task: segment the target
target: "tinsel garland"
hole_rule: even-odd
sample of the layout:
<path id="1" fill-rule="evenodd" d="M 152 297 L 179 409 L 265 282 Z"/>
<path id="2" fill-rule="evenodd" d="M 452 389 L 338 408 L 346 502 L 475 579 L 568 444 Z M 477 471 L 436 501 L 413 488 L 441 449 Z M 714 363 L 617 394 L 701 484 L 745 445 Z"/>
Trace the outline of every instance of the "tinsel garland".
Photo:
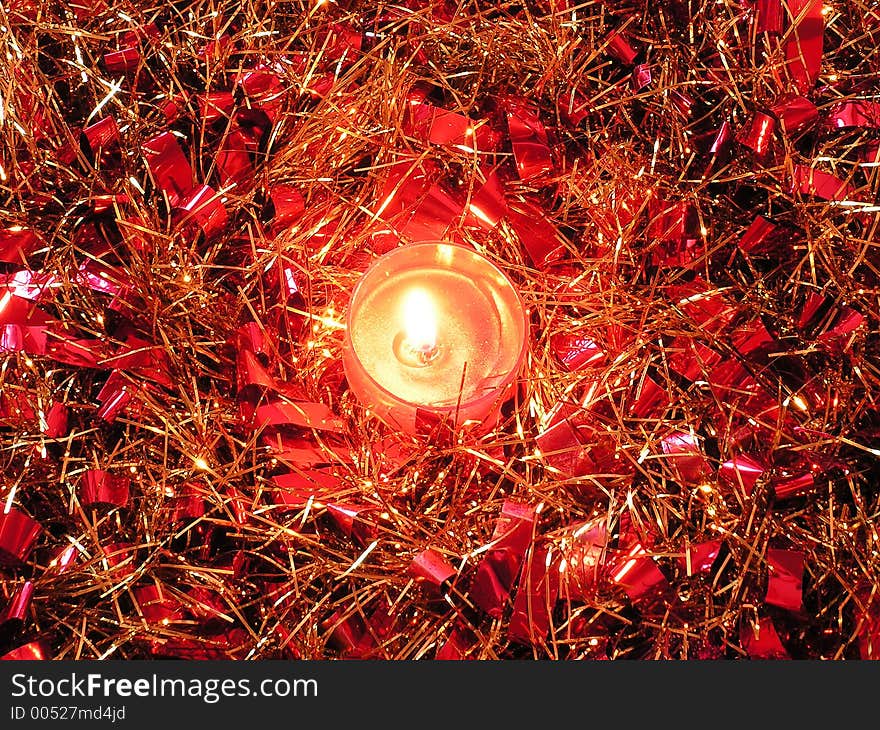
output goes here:
<path id="1" fill-rule="evenodd" d="M 476 2 L 134 2 L 13 0 L 0 6 L 4 59 L 0 90 L 0 453 L 2 658 L 784 658 L 871 658 L 879 649 L 878 571 L 878 167 L 880 11 L 868 0 L 697 0 Z M 530 312 L 529 355 L 516 395 L 492 430 L 409 438 L 382 425 L 348 392 L 339 357 L 350 290 L 371 260 L 394 247 L 426 239 L 475 247 L 511 276 Z"/>

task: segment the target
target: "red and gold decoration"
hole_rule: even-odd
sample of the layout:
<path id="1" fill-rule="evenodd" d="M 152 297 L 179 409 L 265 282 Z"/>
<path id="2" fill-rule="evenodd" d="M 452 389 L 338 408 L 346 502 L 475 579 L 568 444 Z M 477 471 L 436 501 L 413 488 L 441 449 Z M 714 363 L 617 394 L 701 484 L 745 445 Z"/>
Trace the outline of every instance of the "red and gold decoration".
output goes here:
<path id="1" fill-rule="evenodd" d="M 880 10 L 869 0 L 588 0 L 344 2 L 134 2 L 13 0 L 0 8 L 4 56 L 0 100 L 0 649 L 1 658 L 226 658 L 647 659 L 874 658 L 880 654 L 880 399 L 880 205 Z M 371 401 L 345 377 L 346 337 L 371 326 L 349 309 L 356 286 L 381 256 L 434 241 L 482 259 L 513 286 L 526 329 L 502 325 L 493 348 L 514 351 L 509 398 L 474 430 L 417 408 L 411 428 L 376 417 Z M 433 365 L 436 329 L 423 300 L 409 302 L 410 355 Z"/>

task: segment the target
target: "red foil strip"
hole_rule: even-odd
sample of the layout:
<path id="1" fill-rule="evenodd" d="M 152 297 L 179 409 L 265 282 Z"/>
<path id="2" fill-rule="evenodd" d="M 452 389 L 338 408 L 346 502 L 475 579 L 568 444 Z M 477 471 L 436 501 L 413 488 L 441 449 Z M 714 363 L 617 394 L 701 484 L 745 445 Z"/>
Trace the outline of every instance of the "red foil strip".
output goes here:
<path id="1" fill-rule="evenodd" d="M 644 199 L 640 199 L 639 194 L 633 191 L 623 190 L 625 191 L 615 191 L 608 200 L 588 209 L 589 216 L 600 229 L 598 246 L 599 250 L 609 250 L 618 240 L 624 236 L 626 231 L 640 215 L 644 208 Z"/>
<path id="2" fill-rule="evenodd" d="M 605 352 L 594 340 L 584 335 L 560 333 L 556 333 L 551 337 L 550 346 L 554 354 L 568 372 L 577 371 L 592 365 L 597 365 L 605 359 Z"/>
<path id="3" fill-rule="evenodd" d="M 736 329 L 731 335 L 731 345 L 740 355 L 754 359 L 766 354 L 767 350 L 776 348 L 775 338 L 769 333 L 761 320 L 756 318 L 750 322 Z"/>
<path id="4" fill-rule="evenodd" d="M 133 594 L 140 613 L 148 623 L 165 625 L 171 622 L 186 619 L 185 610 L 178 600 L 162 592 L 156 583 L 138 587 L 133 590 Z"/>
<path id="5" fill-rule="evenodd" d="M 224 189 L 234 186 L 244 186 L 253 176 L 254 171 L 251 161 L 250 154 L 254 146 L 254 139 L 247 133 L 238 128 L 232 128 L 225 136 L 215 158 L 220 184 Z"/>
<path id="6" fill-rule="evenodd" d="M 762 660 L 773 660 L 790 659 L 789 655 L 780 640 L 772 621 L 769 617 L 762 617 L 756 625 L 749 625 L 744 622 L 740 629 L 740 644 L 751 659 Z"/>
<path id="7" fill-rule="evenodd" d="M 661 441 L 661 447 L 668 463 L 674 472 L 677 481 L 681 484 L 699 484 L 705 481 L 711 472 L 711 468 L 701 448 L 700 440 L 691 433 L 677 432 L 664 437 Z"/>
<path id="8" fill-rule="evenodd" d="M 651 198 L 649 208 L 651 218 L 650 235 L 660 240 L 681 242 L 696 238 L 696 211 L 691 201 L 678 201 L 670 203 L 656 198 Z M 673 257 L 671 255 L 661 260 L 664 262 Z"/>
<path id="9" fill-rule="evenodd" d="M 720 465 L 718 474 L 720 481 L 732 487 L 739 488 L 745 496 L 751 495 L 759 479 L 763 476 L 765 469 L 758 461 L 747 455 L 742 454 L 733 457 Z"/>
<path id="10" fill-rule="evenodd" d="M 341 531 L 346 535 L 353 538 L 361 545 L 365 545 L 376 539 L 378 532 L 378 526 L 365 518 L 375 510 L 371 506 L 341 503 L 327 503 L 327 510 Z"/>
<path id="11" fill-rule="evenodd" d="M 637 418 L 648 418 L 657 415 L 669 405 L 669 392 L 650 377 L 645 377 L 638 387 L 635 399 L 629 406 L 630 415 Z"/>
<path id="12" fill-rule="evenodd" d="M 801 131 L 813 125 L 819 119 L 819 112 L 816 106 L 804 96 L 797 96 L 784 97 L 773 104 L 770 110 L 776 117 L 785 132 L 791 134 Z"/>
<path id="13" fill-rule="evenodd" d="M 189 98 L 186 94 L 178 94 L 166 98 L 160 102 L 159 108 L 164 118 L 165 123 L 169 125 L 179 119 L 184 110 Z"/>
<path id="14" fill-rule="evenodd" d="M 184 660 L 215 660 L 230 660 L 243 659 L 248 647 L 246 643 L 248 635 L 243 629 L 234 628 L 216 633 L 207 633 L 199 639 L 177 638 L 170 639 L 164 638 L 159 639 L 150 637 L 149 646 L 154 656 L 158 658 L 166 658 Z"/>
<path id="15" fill-rule="evenodd" d="M 309 74 L 306 79 L 302 91 L 306 93 L 311 97 L 315 99 L 320 99 L 328 96 L 336 84 L 336 76 L 332 72 L 323 73 Z"/>
<path id="16" fill-rule="evenodd" d="M 473 638 L 466 629 L 459 627 L 455 627 L 450 633 L 449 637 L 438 650 L 435 656 L 436 660 L 460 660 L 467 659 L 475 643 Z"/>
<path id="17" fill-rule="evenodd" d="M 625 65 L 631 65 L 637 54 L 622 31 L 616 30 L 610 33 L 606 40 L 606 51 L 613 57 Z"/>
<path id="18" fill-rule="evenodd" d="M 66 435 L 68 431 L 68 409 L 63 403 L 55 403 L 49 407 L 44 417 L 40 413 L 40 430 L 49 438 L 60 438 Z"/>
<path id="19" fill-rule="evenodd" d="M 33 421 L 36 417 L 36 413 L 31 404 L 31 400 L 35 394 L 24 390 L 12 390 L 7 388 L 0 392 L 0 416 L 5 421 L 20 426 Z"/>
<path id="20" fill-rule="evenodd" d="M 635 91 L 640 91 L 648 86 L 652 83 L 652 70 L 650 64 L 640 64 L 634 68 L 632 75 L 632 85 Z"/>
<path id="21" fill-rule="evenodd" d="M 132 384 L 118 371 L 113 371 L 98 394 L 97 399 L 101 405 L 96 413 L 98 417 L 110 423 L 114 422 L 117 416 L 123 412 L 133 399 L 136 387 Z"/>
<path id="22" fill-rule="evenodd" d="M 588 448 L 581 440 L 578 431 L 566 416 L 565 410 L 568 404 L 560 403 L 551 412 L 549 421 L 545 429 L 538 434 L 536 441 L 543 461 L 561 474 L 567 477 L 576 477 L 595 471 L 595 465 L 589 454 Z"/>
<path id="23" fill-rule="evenodd" d="M 540 119 L 538 110 L 525 100 L 516 98 L 507 98 L 504 102 L 509 136 L 517 171 L 521 180 L 534 182 L 545 179 L 553 170 L 553 163 L 546 130 Z"/>
<path id="24" fill-rule="evenodd" d="M 152 41 L 159 40 L 161 36 L 158 28 L 155 23 L 151 22 L 145 24 L 139 25 L 134 28 L 124 32 L 121 39 L 123 46 L 135 46 L 141 43 L 148 44 Z"/>
<path id="25" fill-rule="evenodd" d="M 244 525 L 250 520 L 253 506 L 249 500 L 237 489 L 233 485 L 228 485 L 225 491 L 225 499 L 224 504 L 231 514 L 232 518 L 237 525 Z"/>
<path id="26" fill-rule="evenodd" d="M 853 194 L 854 190 L 851 184 L 838 178 L 831 174 L 802 165 L 795 164 L 792 180 L 792 192 L 799 192 L 803 195 L 819 197 L 825 200 L 838 201 L 847 199 Z"/>
<path id="27" fill-rule="evenodd" d="M 737 244 L 741 250 L 746 253 L 761 253 L 765 248 L 776 229 L 776 225 L 766 218 L 762 216 L 758 215 L 750 225 Z"/>
<path id="28" fill-rule="evenodd" d="M 317 41 L 321 45 L 322 55 L 325 61 L 344 61 L 346 65 L 354 63 L 362 47 L 363 41 L 363 34 L 347 23 L 333 23 L 327 30 L 320 33 Z"/>
<path id="29" fill-rule="evenodd" d="M 595 597 L 597 586 L 607 578 L 606 560 L 607 556 L 607 545 L 609 538 L 606 521 L 601 519 L 577 524 L 568 527 L 560 540 L 561 559 L 560 564 L 560 589 L 563 597 L 567 599 L 588 601 Z"/>
<path id="30" fill-rule="evenodd" d="M 818 486 L 816 482 L 815 477 L 812 473 L 807 472 L 798 474 L 776 477 L 770 481 L 773 488 L 777 502 L 787 499 L 806 495 L 816 490 Z"/>
<path id="31" fill-rule="evenodd" d="M 321 625 L 321 629 L 327 633 L 327 642 L 345 655 L 351 656 L 356 654 L 366 629 L 363 619 L 357 615 L 345 617 L 341 609 L 336 611 L 326 620 Z"/>
<path id="32" fill-rule="evenodd" d="M 194 223 L 200 228 L 206 239 L 211 239 L 222 233 L 228 222 L 228 214 L 219 194 L 207 185 L 200 185 L 190 191 L 180 199 L 179 204 L 174 207 L 173 214 L 179 224 Z"/>
<path id="33" fill-rule="evenodd" d="M 95 368 L 100 367 L 100 362 L 103 358 L 104 342 L 73 337 L 63 332 L 56 332 L 50 329 L 46 333 L 45 349 L 43 353 L 59 362 L 80 367 Z"/>
<path id="34" fill-rule="evenodd" d="M 798 551 L 768 548 L 766 557 L 769 571 L 767 589 L 764 599 L 766 603 L 797 613 L 801 612 L 803 607 L 803 588 L 804 554 Z"/>
<path id="35" fill-rule="evenodd" d="M 239 354 L 244 353 L 251 355 L 255 354 L 266 355 L 270 355 L 271 353 L 263 327 L 259 324 L 255 322 L 248 322 L 237 329 L 233 344 L 240 350 Z"/>
<path id="36" fill-rule="evenodd" d="M 758 390 L 758 384 L 741 363 L 732 359 L 722 362 L 711 371 L 708 381 L 714 395 L 723 403 L 728 403 L 734 399 L 740 399 Z"/>
<path id="37" fill-rule="evenodd" d="M 859 641 L 859 655 L 862 660 L 880 660 L 880 613 L 878 613 L 878 601 L 874 594 L 876 589 L 874 587 L 856 592 L 856 616 Z"/>
<path id="38" fill-rule="evenodd" d="M 53 289 L 60 285 L 56 277 L 49 274 L 24 270 L 20 270 L 9 274 L 0 274 L 0 286 L 4 287 L 14 296 L 20 300 L 31 300 L 36 302 L 47 297 L 51 294 Z M 0 322 L 3 322 L 3 312 L 12 300 L 6 301 L 0 294 Z M 0 231 L 0 245 L 2 245 L 4 232 Z M 22 263 L 17 260 L 9 263 Z"/>
<path id="39" fill-rule="evenodd" d="M 79 553 L 75 545 L 71 544 L 56 550 L 47 565 L 47 573 L 53 573 L 62 574 L 76 564 Z"/>
<path id="40" fill-rule="evenodd" d="M 365 623 L 365 631 L 358 642 L 357 653 L 358 658 L 368 658 L 374 656 L 378 658 L 387 658 L 384 654 L 378 653 L 374 649 L 380 648 L 391 634 L 396 623 L 397 613 L 384 599 L 379 599 L 377 608 L 371 612 Z"/>
<path id="41" fill-rule="evenodd" d="M 503 505 L 492 536 L 491 547 L 479 564 L 470 590 L 470 594 L 475 604 L 494 618 L 499 618 L 510 593 L 534 531 L 537 515 L 534 507 L 510 501 L 506 501 Z"/>
<path id="42" fill-rule="evenodd" d="M 707 373 L 721 361 L 721 355 L 703 344 L 692 339 L 679 337 L 672 341 L 667 349 L 668 355 L 668 364 L 670 369 L 687 379 L 693 381 L 700 379 L 705 379 Z"/>
<path id="43" fill-rule="evenodd" d="M 0 328 L 0 352 L 26 352 L 30 354 L 45 354 L 47 349 L 46 342 L 46 332 L 44 327 L 24 327 L 13 324 L 8 324 Z"/>
<path id="44" fill-rule="evenodd" d="M 811 325 L 821 310 L 827 310 L 831 303 L 830 299 L 824 295 L 814 291 L 809 293 L 800 310 L 796 322 L 797 326 L 800 330 L 804 330 Z"/>
<path id="45" fill-rule="evenodd" d="M 281 432 L 276 433 L 264 433 L 262 439 L 263 445 L 272 450 L 276 457 L 303 467 L 309 467 L 330 464 L 353 464 L 352 450 L 345 446 L 325 441 L 319 446 L 314 440 L 300 436 L 292 436 Z"/>
<path id="46" fill-rule="evenodd" d="M 822 58 L 824 29 L 823 0 L 788 0 L 787 7 L 791 22 L 783 46 L 786 59 L 786 70 L 796 91 L 800 94 L 806 94 L 811 90 L 819 76 Z"/>
<path id="47" fill-rule="evenodd" d="M 756 30 L 759 32 L 778 33 L 782 32 L 784 14 L 781 0 L 757 0 L 755 4 L 755 18 Z"/>
<path id="48" fill-rule="evenodd" d="M 140 64 L 141 56 L 139 49 L 135 47 L 130 47 L 106 53 L 103 57 L 104 66 L 108 72 L 114 74 L 131 72 L 136 70 Z"/>
<path id="49" fill-rule="evenodd" d="M 272 187 L 269 194 L 273 213 L 271 224 L 272 233 L 276 236 L 283 230 L 290 227 L 298 221 L 305 210 L 305 199 L 295 186 L 280 184 Z"/>
<path id="50" fill-rule="evenodd" d="M 442 554 L 433 549 L 428 549 L 415 556 L 409 567 L 409 573 L 421 583 L 429 586 L 436 591 L 444 593 L 448 592 L 450 583 L 457 573 L 455 569 Z"/>
<path id="51" fill-rule="evenodd" d="M 433 89 L 427 82 L 416 82 L 405 95 L 406 104 L 401 122 L 401 127 L 403 132 L 425 142 L 427 141 L 429 127 L 436 107 L 427 101 L 428 97 Z"/>
<path id="52" fill-rule="evenodd" d="M 738 311 L 736 306 L 730 302 L 723 291 L 716 289 L 699 277 L 695 277 L 692 281 L 682 285 L 675 285 L 668 287 L 668 295 L 671 301 L 701 330 L 715 334 L 728 325 L 736 315 Z"/>
<path id="53" fill-rule="evenodd" d="M 561 259 L 566 251 L 565 241 L 554 224 L 547 218 L 542 206 L 535 202 L 526 199 L 517 201 L 511 201 L 508 219 L 534 266 L 540 269 L 548 268 Z"/>
<path id="54" fill-rule="evenodd" d="M 155 185 L 165 193 L 172 206 L 179 205 L 186 195 L 193 189 L 195 181 L 191 167 L 173 134 L 169 132 L 164 132 L 144 143 L 142 149 L 149 171 Z"/>
<path id="55" fill-rule="evenodd" d="M 880 103 L 860 100 L 843 102 L 834 107 L 827 117 L 827 124 L 835 128 L 863 127 L 874 128 L 880 128 Z"/>
<path id="56" fill-rule="evenodd" d="M 620 586 L 632 602 L 638 602 L 650 595 L 666 589 L 668 584 L 665 577 L 651 557 L 638 541 L 628 551 L 615 555 L 613 559 L 609 561 L 609 573 L 612 582 Z"/>
<path id="57" fill-rule="evenodd" d="M 251 428 L 258 429 L 271 426 L 292 425 L 304 428 L 337 432 L 344 432 L 343 424 L 325 404 L 301 401 L 294 402 L 278 400 L 253 408 L 250 404 L 244 403 L 239 404 L 243 419 Z"/>
<path id="58" fill-rule="evenodd" d="M 124 370 L 137 377 L 151 380 L 161 385 L 171 388 L 173 384 L 170 362 L 166 353 L 161 347 L 150 342 L 129 334 L 126 338 L 124 345 L 120 347 L 117 354 L 104 359 L 102 365 L 111 366 L 116 370 Z"/>
<path id="59" fill-rule="evenodd" d="M 465 224 L 480 226 L 490 230 L 496 227 L 503 218 L 508 215 L 509 210 L 504 194 L 503 186 L 500 178 L 495 170 L 482 169 L 485 180 L 474 192 L 467 204 Z"/>
<path id="60" fill-rule="evenodd" d="M 203 497 L 206 490 L 203 484 L 186 483 L 182 485 L 177 496 L 173 498 L 173 503 L 171 519 L 173 523 L 187 522 L 201 518 L 205 513 L 205 501 Z"/>
<path id="61" fill-rule="evenodd" d="M 11 622 L 18 624 L 23 623 L 27 616 L 34 590 L 34 585 L 32 581 L 28 580 L 18 587 L 4 610 L 0 617 L 0 626 L 4 627 Z"/>
<path id="62" fill-rule="evenodd" d="M 842 307 L 835 313 L 832 326 L 817 337 L 817 342 L 835 352 L 840 353 L 846 352 L 850 347 L 857 332 L 862 328 L 866 321 L 864 315 L 850 307 Z"/>
<path id="63" fill-rule="evenodd" d="M 129 491 L 130 479 L 113 475 L 105 471 L 95 469 L 84 472 L 78 491 L 78 498 L 81 504 L 86 507 L 99 506 L 109 506 L 122 507 L 126 505 L 129 499 Z"/>
<path id="64" fill-rule="evenodd" d="M 237 354 L 236 363 L 236 380 L 239 397 L 246 397 L 251 394 L 245 392 L 248 387 L 255 386 L 269 390 L 276 390 L 276 381 L 268 372 L 262 364 L 255 353 L 242 348 Z M 252 405 L 248 403 L 241 411 L 243 417 L 247 420 L 253 418 L 256 414 Z"/>
<path id="65" fill-rule="evenodd" d="M 264 112 L 272 124 L 283 107 L 287 92 L 286 87 L 271 67 L 259 65 L 254 68 L 243 72 L 237 80 L 250 104 L 251 108 L 256 108 Z M 284 70 L 279 68 L 279 72 Z"/>
<path id="66" fill-rule="evenodd" d="M 120 207 L 131 202 L 129 196 L 122 194 L 118 195 L 99 195 L 93 196 L 91 200 L 92 212 L 96 215 L 100 215 L 107 212 L 116 210 Z"/>
<path id="67" fill-rule="evenodd" d="M 613 436 L 595 422 L 592 405 L 586 406 L 562 401 L 550 412 L 545 432 L 539 438 L 539 448 L 548 450 L 545 460 L 569 476 L 578 476 L 589 474 L 595 477 L 612 477 L 631 474 L 634 468 L 630 460 L 622 457 L 622 452 Z M 574 491 L 583 491 L 587 488 L 583 486 Z M 598 383 L 589 388 L 599 387 Z"/>
<path id="68" fill-rule="evenodd" d="M 766 156 L 770 150 L 776 125 L 776 119 L 768 114 L 759 111 L 753 114 L 750 121 L 740 132 L 737 137 L 737 141 L 754 151 L 756 155 L 762 158 Z"/>
<path id="69" fill-rule="evenodd" d="M 102 552 L 107 564 L 109 571 L 113 572 L 119 579 L 133 574 L 135 570 L 135 562 L 136 556 L 134 546 L 128 543 L 122 542 L 109 542 L 101 546 Z"/>
<path id="70" fill-rule="evenodd" d="M 93 155 L 97 155 L 100 150 L 119 144 L 121 140 L 120 133 L 116 121 L 113 117 L 106 117 L 95 122 L 82 130 L 82 135 L 89 147 Z"/>
<path id="71" fill-rule="evenodd" d="M 508 635 L 511 640 L 538 646 L 543 644 L 550 629 L 551 613 L 558 597 L 560 578 L 558 556 L 549 545 L 534 545 L 524 563 L 520 576 L 508 629 Z"/>
<path id="72" fill-rule="evenodd" d="M 398 228 L 404 227 L 411 218 L 414 211 L 428 192 L 438 174 L 435 163 L 430 160 L 417 165 L 407 161 L 402 161 L 389 167 L 375 215 Z"/>
<path id="73" fill-rule="evenodd" d="M 673 88 L 669 90 L 668 95 L 670 101 L 674 109 L 680 114 L 683 119 L 688 119 L 692 111 L 695 101 L 690 95 L 686 94 L 678 89 Z"/>
<path id="74" fill-rule="evenodd" d="M 717 539 L 686 546 L 685 554 L 679 557 L 678 560 L 680 567 L 688 576 L 692 576 L 709 571 L 714 564 L 720 552 L 722 544 L 722 540 Z"/>
<path id="75" fill-rule="evenodd" d="M 716 132 L 709 150 L 713 157 L 713 160 L 727 151 L 734 136 L 732 126 L 729 121 L 724 120 Z"/>
<path id="76" fill-rule="evenodd" d="M 16 508 L 12 508 L 0 515 L 0 565 L 8 565 L 17 566 L 23 564 L 29 556 L 42 529 L 40 524 Z"/>
<path id="77" fill-rule="evenodd" d="M 227 121 L 231 118 L 235 103 L 232 92 L 225 90 L 220 91 L 214 91 L 199 95 L 197 97 L 199 113 L 203 121 L 207 124 L 211 124 L 218 121 Z"/>
<path id="78" fill-rule="evenodd" d="M 193 617 L 200 621 L 207 622 L 217 619 L 222 619 L 228 608 L 221 597 L 218 593 L 202 586 L 195 586 L 186 591 L 187 596 L 192 600 L 187 603 L 186 609 Z"/>
<path id="79" fill-rule="evenodd" d="M 50 650 L 42 640 L 37 640 L 18 647 L 0 656 L 0 660 L 22 660 L 26 661 L 41 660 L 50 660 L 52 657 Z"/>
<path id="80" fill-rule="evenodd" d="M 15 226 L 0 230 L 0 261 L 7 263 L 26 264 L 27 256 L 38 247 L 40 241 L 35 232 L 20 226 Z"/>
<path id="81" fill-rule="evenodd" d="M 497 149 L 497 138 L 485 120 L 472 120 L 464 115 L 437 108 L 424 102 L 419 108 L 427 109 L 428 114 L 426 136 L 427 141 L 434 144 L 467 152 L 488 152 Z"/>
<path id="82" fill-rule="evenodd" d="M 557 106 L 561 119 L 574 128 L 590 114 L 590 103 L 588 98 L 579 90 L 575 87 L 570 87 L 557 99 Z M 650 78 L 650 70 L 648 74 Z"/>
<path id="83" fill-rule="evenodd" d="M 413 242 L 439 240 L 443 240 L 453 221 L 461 215 L 462 207 L 456 200 L 439 186 L 435 184 L 430 186 L 423 198 L 415 208 L 406 224 L 400 229 L 401 234 Z"/>
<path id="84" fill-rule="evenodd" d="M 371 458 L 378 466 L 380 480 L 387 481 L 395 475 L 409 463 L 419 457 L 421 450 L 418 444 L 402 440 L 402 438 L 395 435 L 386 437 L 379 441 L 373 442 L 371 450 Z"/>
<path id="85" fill-rule="evenodd" d="M 272 477 L 272 481 L 277 488 L 273 495 L 274 503 L 280 512 L 297 511 L 304 509 L 311 499 L 321 506 L 330 500 L 338 498 L 345 489 L 344 481 L 329 470 L 316 468 L 303 470 L 301 474 L 292 472 Z"/>

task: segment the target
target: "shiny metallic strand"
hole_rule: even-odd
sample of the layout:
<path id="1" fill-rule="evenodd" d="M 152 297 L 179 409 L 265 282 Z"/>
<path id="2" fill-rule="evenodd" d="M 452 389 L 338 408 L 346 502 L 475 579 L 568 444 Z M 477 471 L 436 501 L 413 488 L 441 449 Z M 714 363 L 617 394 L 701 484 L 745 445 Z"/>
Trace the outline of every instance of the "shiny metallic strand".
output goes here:
<path id="1" fill-rule="evenodd" d="M 9 598 L 26 578 L 36 585 L 27 619 L 0 650 L 42 637 L 60 658 L 219 657 L 432 658 L 455 630 L 462 633 L 464 653 L 475 658 L 745 658 L 740 630 L 770 616 L 791 657 L 858 657 L 859 625 L 877 582 L 877 209 L 877 169 L 857 157 L 877 132 L 868 128 L 776 135 L 773 154 L 759 161 L 740 145 L 737 154 L 708 165 L 707 138 L 727 118 L 738 130 L 779 92 L 773 38 L 754 29 L 748 3 L 679 1 L 392 4 L 245 1 L 161 4 L 4 3 L 0 10 L 4 70 L 0 78 L 0 227 L 24 226 L 41 237 L 26 266 L 57 277 L 42 305 L 80 337 L 114 345 L 107 296 L 79 284 L 77 270 L 90 261 L 119 283 L 135 282 L 138 305 L 120 311 L 168 358 L 170 387 L 125 374 L 135 400 L 112 424 L 99 417 L 97 396 L 109 372 L 15 352 L 3 354 L 0 390 L 24 393 L 36 410 L 54 399 L 69 407 L 67 435 L 48 439 L 33 421 L 8 415 L 0 439 L 0 499 L 33 515 L 46 528 L 27 565 L 3 572 L 0 589 Z M 538 190 L 531 182 L 510 182 L 507 196 L 537 195 L 562 233 L 565 267 L 537 268 L 506 221 L 489 232 L 453 220 L 453 232 L 503 267 L 519 287 L 533 324 L 528 363 L 517 399 L 496 431 L 450 445 L 401 443 L 399 459 L 377 445 L 388 435 L 344 389 L 339 355 L 348 297 L 386 223 L 375 214 L 390 164 L 436 162 L 457 194 L 468 200 L 482 181 L 477 154 L 429 144 L 402 131 L 409 90 L 429 83 L 446 109 L 481 118 L 507 93 L 534 100 L 553 136 L 554 184 Z M 786 367 L 825 394 L 825 406 L 796 417 L 810 435 L 793 446 L 774 422 L 761 432 L 761 454 L 782 469 L 782 456 L 816 452 L 833 464 L 808 497 L 773 503 L 762 485 L 749 497 L 720 486 L 714 474 L 699 484 L 680 484 L 660 445 L 673 432 L 695 432 L 716 445 L 712 466 L 730 457 L 724 435 L 746 406 L 738 396 L 719 404 L 707 371 L 688 385 L 669 368 L 672 343 L 708 337 L 725 358 L 734 357 L 730 339 L 695 324 L 667 294 L 695 271 L 736 304 L 736 322 L 775 325 L 785 365 L 753 373 L 786 410 L 797 405 Z M 633 599 L 609 581 L 588 600 L 559 594 L 547 634 L 519 644 L 508 637 L 510 610 L 494 620 L 476 607 L 468 588 L 506 498 L 539 506 L 537 535 L 564 549 L 572 524 L 606 518 L 614 532 L 625 513 L 667 573 L 667 593 Z M 275 63 L 287 93 L 249 184 L 222 191 L 231 220 L 222 235 L 207 242 L 175 226 L 146 173 L 139 146 L 163 129 L 161 104 L 177 94 L 229 90 L 237 73 L 258 63 Z M 321 500 L 289 513 L 276 506 L 270 476 L 304 467 L 276 454 L 260 433 L 242 424 L 236 399 L 234 330 L 247 320 L 264 332 L 274 373 L 341 417 L 345 431 L 302 433 L 329 456 L 342 444 L 352 450 L 335 500 L 375 507 L 376 537 L 359 542 L 338 529 Z M 840 101 L 876 98 L 880 31 L 867 2 L 844 0 L 828 4 L 821 74 L 812 98 L 823 117 Z M 591 382 L 593 400 L 605 404 L 603 430 L 630 473 L 569 475 L 547 465 L 535 440 L 560 400 L 583 398 Z M 692 202 L 701 253 L 688 267 L 653 265 L 661 246 L 651 233 L 649 195 Z M 825 352 L 793 325 L 805 295 L 818 290 L 867 317 L 841 355 Z M 804 610 L 800 615 L 764 605 L 768 547 L 805 553 Z M 206 126 L 191 99 L 173 124 L 198 180 L 215 175 L 216 150 L 232 127 Z M 864 212 L 794 194 L 787 187 L 796 163 L 816 165 L 859 188 Z M 370 41 L 352 63 L 333 63 L 334 91 L 316 99 L 308 95 L 328 50 L 320 32 L 332 22 L 357 26 Z M 786 258 L 742 256 L 736 244 L 757 212 L 802 232 Z M 87 468 L 130 476 L 131 500 L 122 508 L 92 510 L 78 503 L 76 486 Z M 125 74 L 109 74 L 102 59 L 122 32 L 155 20 L 159 31 L 143 61 Z M 434 595 L 407 573 L 414 556 L 430 546 L 458 571 L 446 596 Z M 584 331 L 607 355 L 587 371 L 567 372 L 554 353 L 554 336 Z M 266 193 L 282 183 L 298 188 L 306 207 L 297 223 L 276 234 L 263 214 Z M 607 50 L 613 29 L 622 29 L 652 67 L 653 82 L 639 91 Z M 93 159 L 79 147 L 79 129 L 106 115 L 116 118 L 122 139 L 115 159 Z M 688 545 L 721 538 L 726 546 L 711 573 L 691 577 L 674 565 Z M 111 215 L 142 235 L 143 245 L 90 223 L 95 200 L 110 193 L 129 197 Z M 303 302 L 282 307 L 264 272 L 287 267 L 298 273 Z M 670 407 L 642 418 L 628 411 L 650 376 L 670 395 Z M 585 94 L 589 115 L 576 127 L 561 119 L 557 99 L 574 85 Z M 172 513 L 185 483 L 206 503 L 205 515 L 173 522 Z M 182 612 L 162 621 L 144 617 L 145 587 Z M 635 217 L 609 232 L 601 216 L 624 199 L 634 200 Z M 112 543 L 128 543 L 122 570 L 111 563 Z M 76 559 L 65 571 L 50 563 L 70 545 Z M 371 640 L 354 647 L 344 636 L 351 626 Z M 679 92 L 695 101 L 691 114 L 681 114 Z"/>

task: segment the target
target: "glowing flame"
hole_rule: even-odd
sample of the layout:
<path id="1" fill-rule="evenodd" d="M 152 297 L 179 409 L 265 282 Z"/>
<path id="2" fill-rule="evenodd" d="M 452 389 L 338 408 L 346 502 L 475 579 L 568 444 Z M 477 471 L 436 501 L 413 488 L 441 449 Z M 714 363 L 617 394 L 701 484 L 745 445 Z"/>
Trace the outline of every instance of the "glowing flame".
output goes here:
<path id="1" fill-rule="evenodd" d="M 408 292 L 403 303 L 403 322 L 405 337 L 410 347 L 417 351 L 426 352 L 436 349 L 437 341 L 437 312 L 433 301 L 426 291 L 422 289 L 413 289 Z"/>

